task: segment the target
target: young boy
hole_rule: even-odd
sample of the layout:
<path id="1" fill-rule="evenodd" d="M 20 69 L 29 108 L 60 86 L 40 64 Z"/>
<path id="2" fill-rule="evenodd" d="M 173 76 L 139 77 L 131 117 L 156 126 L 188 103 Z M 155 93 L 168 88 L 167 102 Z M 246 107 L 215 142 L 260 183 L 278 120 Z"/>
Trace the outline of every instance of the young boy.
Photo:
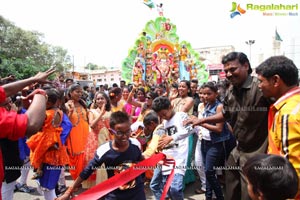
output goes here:
<path id="1" fill-rule="evenodd" d="M 188 137 L 191 132 L 189 128 L 183 126 L 183 121 L 188 117 L 186 113 L 182 112 L 174 112 L 169 99 L 161 96 L 157 98 L 153 101 L 152 108 L 164 122 L 163 121 L 163 126 L 166 131 L 166 135 L 162 136 L 163 140 L 164 141 L 160 140 L 159 146 L 163 148 L 163 152 L 169 157 L 173 157 L 176 163 L 175 170 L 175 174 L 169 190 L 168 194 L 171 199 L 183 199 L 183 178 L 185 174 L 187 164 L 188 150 Z M 163 165 L 162 168 L 157 168 L 154 170 L 154 174 L 150 184 L 150 187 L 156 199 L 160 199 L 162 191 L 162 185 L 161 180 L 162 178 L 163 186 L 166 181 L 171 170 Z"/>
<path id="2" fill-rule="evenodd" d="M 145 159 L 149 158 L 150 157 L 156 152 L 160 149 L 158 149 L 159 140 L 165 133 L 166 131 L 163 126 L 160 122 L 158 115 L 153 111 L 151 111 L 145 116 L 143 120 L 144 128 L 144 133 L 148 138 L 149 136 L 150 141 L 147 146 L 145 150 L 142 154 Z"/>
<path id="3" fill-rule="evenodd" d="M 68 199 L 74 189 L 78 188 L 82 182 L 88 178 L 96 168 L 101 166 L 104 162 L 109 179 L 115 174 L 117 170 L 121 171 L 133 164 L 140 161 L 142 158 L 139 142 L 135 139 L 129 138 L 131 133 L 130 124 L 130 119 L 128 115 L 120 111 L 118 111 L 111 114 L 110 123 L 110 133 L 114 135 L 114 140 L 108 142 L 101 145 L 97 150 L 95 156 L 80 174 L 71 187 L 67 191 L 64 195 L 59 198 L 59 200 Z M 122 200 L 145 200 L 144 185 L 142 177 L 138 176 L 137 178 L 130 182 L 113 191 L 105 196 L 105 200 L 115 199 Z"/>
<path id="4" fill-rule="evenodd" d="M 144 158 L 145 159 L 146 159 L 152 156 L 152 155 L 160 150 L 158 147 L 159 141 L 162 136 L 165 135 L 165 130 L 160 122 L 158 115 L 153 111 L 150 111 L 144 118 L 143 120 L 144 130 L 143 130 L 145 135 L 148 139 L 147 145 L 145 149 L 142 154 Z M 145 172 L 145 183 L 151 182 L 149 181 L 152 180 L 154 173 L 153 175 L 154 169 L 150 169 Z"/>
<path id="5" fill-rule="evenodd" d="M 292 164 L 285 158 L 280 156 L 267 154 L 258 154 L 248 160 L 243 168 L 243 172 L 247 178 L 248 186 L 248 191 L 249 195 L 252 200 L 277 200 L 294 199 L 297 192 L 298 183 L 298 179 L 296 171 Z"/>

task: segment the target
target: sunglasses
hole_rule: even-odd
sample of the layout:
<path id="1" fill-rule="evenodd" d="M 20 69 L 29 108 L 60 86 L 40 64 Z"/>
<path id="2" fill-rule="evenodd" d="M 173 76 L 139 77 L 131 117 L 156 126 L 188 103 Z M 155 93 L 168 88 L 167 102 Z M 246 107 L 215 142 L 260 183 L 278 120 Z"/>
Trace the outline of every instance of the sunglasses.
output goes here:
<path id="1" fill-rule="evenodd" d="M 129 129 L 125 132 L 119 131 L 117 131 L 113 129 L 109 128 L 110 131 L 117 136 L 129 135 L 131 133 L 131 129 Z"/>

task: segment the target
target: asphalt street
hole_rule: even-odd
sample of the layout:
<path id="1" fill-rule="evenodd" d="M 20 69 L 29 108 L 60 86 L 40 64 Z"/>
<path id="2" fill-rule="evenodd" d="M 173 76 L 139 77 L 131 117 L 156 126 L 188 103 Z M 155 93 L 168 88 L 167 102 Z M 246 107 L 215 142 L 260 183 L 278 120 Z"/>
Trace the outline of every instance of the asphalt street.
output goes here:
<path id="1" fill-rule="evenodd" d="M 40 195 L 37 191 L 37 182 L 36 184 L 35 180 L 31 180 L 32 175 L 33 175 L 32 171 L 30 171 L 27 182 L 27 185 L 35 189 L 33 193 L 29 193 L 15 192 L 14 195 L 14 200 L 44 200 L 44 197 Z M 197 179 L 197 181 L 186 186 L 184 193 L 185 198 L 183 199 L 192 200 L 203 200 L 205 199 L 205 195 L 204 194 L 198 195 L 200 194 L 195 194 L 194 190 L 200 186 L 200 183 Z M 146 185 L 145 188 L 146 192 L 147 200 L 155 200 L 155 199 L 151 191 L 150 190 L 148 185 Z M 66 171 L 66 182 L 67 186 L 71 185 L 72 181 L 71 176 Z M 79 193 L 83 191 L 82 189 Z"/>

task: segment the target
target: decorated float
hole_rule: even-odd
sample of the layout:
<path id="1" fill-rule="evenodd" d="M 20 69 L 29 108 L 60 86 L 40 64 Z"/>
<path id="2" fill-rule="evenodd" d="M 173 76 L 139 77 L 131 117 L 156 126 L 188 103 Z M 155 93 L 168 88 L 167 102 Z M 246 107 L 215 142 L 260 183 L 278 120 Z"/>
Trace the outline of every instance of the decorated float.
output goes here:
<path id="1" fill-rule="evenodd" d="M 149 85 L 159 84 L 163 82 L 173 83 L 179 80 L 188 80 L 197 79 L 201 83 L 206 82 L 208 78 L 208 73 L 204 64 L 199 59 L 200 56 L 198 52 L 194 50 L 189 42 L 185 41 L 180 41 L 176 33 L 177 27 L 169 21 L 171 20 L 161 15 L 154 20 L 147 22 L 144 29 L 140 35 L 136 40 L 134 46 L 129 50 L 127 58 L 125 58 L 122 64 L 122 78 L 128 82 L 140 85 L 145 82 Z"/>

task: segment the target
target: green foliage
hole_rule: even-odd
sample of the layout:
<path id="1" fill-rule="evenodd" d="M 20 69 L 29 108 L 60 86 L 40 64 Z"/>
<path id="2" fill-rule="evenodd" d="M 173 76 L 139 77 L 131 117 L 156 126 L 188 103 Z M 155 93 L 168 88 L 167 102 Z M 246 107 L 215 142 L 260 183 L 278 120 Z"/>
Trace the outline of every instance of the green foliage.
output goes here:
<path id="1" fill-rule="evenodd" d="M 88 63 L 84 68 L 84 69 L 89 70 L 108 70 L 108 68 L 104 66 L 99 66 L 95 64 L 91 63 Z"/>
<path id="2" fill-rule="evenodd" d="M 0 72 L 2 77 L 8 76 L 10 74 L 14 74 L 18 79 L 22 79 L 30 77 L 36 74 L 37 72 L 45 70 L 51 66 L 55 66 L 58 72 L 62 72 L 71 67 L 72 65 L 66 50 L 61 47 L 55 46 L 50 45 L 43 42 L 43 34 L 35 31 L 27 31 L 23 30 L 1 16 L 0 17 L 0 56 L 3 62 L 0 66 Z"/>

